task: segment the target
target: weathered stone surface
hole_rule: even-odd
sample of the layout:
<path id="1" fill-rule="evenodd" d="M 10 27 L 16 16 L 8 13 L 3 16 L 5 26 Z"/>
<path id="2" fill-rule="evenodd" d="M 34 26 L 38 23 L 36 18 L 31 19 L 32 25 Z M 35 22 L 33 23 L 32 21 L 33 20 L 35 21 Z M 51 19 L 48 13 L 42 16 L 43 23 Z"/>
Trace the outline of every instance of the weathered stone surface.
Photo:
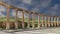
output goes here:
<path id="1" fill-rule="evenodd" d="M 0 34 L 60 34 L 60 27 L 56 27 L 58 28 L 50 28 L 46 29 L 34 30 L 25 31 L 21 31 L 21 30 L 17 32 L 12 32 L 8 33 L 10 32 L 0 31 Z M 12 31 L 14 30 L 9 30 Z"/>

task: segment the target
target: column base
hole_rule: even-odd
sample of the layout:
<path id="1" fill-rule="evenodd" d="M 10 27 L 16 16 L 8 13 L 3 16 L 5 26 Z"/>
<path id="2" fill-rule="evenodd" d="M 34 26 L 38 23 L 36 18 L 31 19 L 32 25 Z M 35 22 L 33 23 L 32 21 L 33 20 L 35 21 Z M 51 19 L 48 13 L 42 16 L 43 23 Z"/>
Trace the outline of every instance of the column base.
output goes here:
<path id="1" fill-rule="evenodd" d="M 6 29 L 10 30 L 8 29 L 10 29 L 10 24 L 8 23 L 6 23 Z"/>
<path id="2" fill-rule="evenodd" d="M 15 22 L 15 29 L 18 29 L 18 24 L 19 23 Z"/>

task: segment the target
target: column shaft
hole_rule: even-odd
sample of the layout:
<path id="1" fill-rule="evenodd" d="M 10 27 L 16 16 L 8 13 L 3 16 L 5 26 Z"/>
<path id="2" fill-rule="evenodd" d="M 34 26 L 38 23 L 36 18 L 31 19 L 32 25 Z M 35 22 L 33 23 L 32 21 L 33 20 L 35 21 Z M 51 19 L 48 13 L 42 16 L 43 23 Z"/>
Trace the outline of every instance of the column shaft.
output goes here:
<path id="1" fill-rule="evenodd" d="M 51 25 L 53 28 L 53 17 L 51 17 Z"/>
<path id="2" fill-rule="evenodd" d="M 54 25 L 56 28 L 56 17 L 54 17 Z"/>
<path id="3" fill-rule="evenodd" d="M 46 16 L 45 17 L 45 27 L 47 27 L 47 23 Z"/>
<path id="4" fill-rule="evenodd" d="M 35 21 L 34 16 L 34 12 L 32 15 L 32 28 L 36 27 L 35 26 L 34 23 Z"/>
<path id="5" fill-rule="evenodd" d="M 40 28 L 40 15 L 38 15 L 38 28 Z"/>
<path id="6" fill-rule="evenodd" d="M 9 17 L 10 11 L 9 13 L 10 9 L 8 5 L 7 8 L 6 14 L 7 13 L 6 19 L 7 17 L 6 29 L 10 29 L 9 19 L 10 15 Z"/>
<path id="7" fill-rule="evenodd" d="M 23 10 L 22 13 L 22 28 L 24 28 L 24 11 L 26 10 Z"/>
<path id="8" fill-rule="evenodd" d="M 15 9 L 16 13 L 15 20 L 15 29 L 18 29 L 18 11 L 19 10 Z"/>
<path id="9" fill-rule="evenodd" d="M 50 17 L 48 17 L 48 27 L 50 27 Z"/>
<path id="10" fill-rule="evenodd" d="M 28 15 L 28 28 L 30 28 L 30 12 Z"/>
<path id="11" fill-rule="evenodd" d="M 44 16 L 42 16 L 42 27 L 44 27 Z"/>
<path id="12" fill-rule="evenodd" d="M 59 18 L 57 16 L 57 26 L 59 26 Z"/>

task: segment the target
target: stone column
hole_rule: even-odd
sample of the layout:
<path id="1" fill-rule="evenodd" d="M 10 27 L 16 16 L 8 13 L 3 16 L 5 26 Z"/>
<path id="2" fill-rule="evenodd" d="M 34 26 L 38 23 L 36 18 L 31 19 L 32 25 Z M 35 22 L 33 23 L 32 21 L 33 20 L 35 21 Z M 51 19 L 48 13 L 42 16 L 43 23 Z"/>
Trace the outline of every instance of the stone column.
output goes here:
<path id="1" fill-rule="evenodd" d="M 22 13 L 22 28 L 26 27 L 24 25 L 24 11 L 26 10 L 23 10 Z"/>
<path id="2" fill-rule="evenodd" d="M 44 16 L 42 16 L 42 27 L 44 27 Z"/>
<path id="3" fill-rule="evenodd" d="M 34 18 L 35 15 L 33 11 L 32 18 L 32 28 L 33 28 L 36 26 L 34 25 L 35 19 L 34 20 L 35 16 Z"/>
<path id="4" fill-rule="evenodd" d="M 7 8 L 6 14 L 7 14 L 6 18 L 7 20 L 6 25 L 6 29 L 10 29 L 9 18 L 10 18 L 9 14 L 10 16 L 10 6 L 7 5 L 6 9 Z"/>
<path id="5" fill-rule="evenodd" d="M 50 27 L 50 17 L 48 15 L 48 27 Z"/>
<path id="6" fill-rule="evenodd" d="M 57 17 L 57 26 L 59 26 L 59 17 Z"/>
<path id="7" fill-rule="evenodd" d="M 18 29 L 18 11 L 19 10 L 15 9 L 16 13 L 15 20 L 15 29 Z"/>
<path id="8" fill-rule="evenodd" d="M 26 28 L 30 28 L 30 11 L 28 14 L 28 27 Z"/>
<path id="9" fill-rule="evenodd" d="M 38 28 L 40 28 L 40 13 L 38 16 Z"/>
<path id="10" fill-rule="evenodd" d="M 45 27 L 47 27 L 47 20 L 46 19 L 47 17 L 45 15 Z"/>
<path id="11" fill-rule="evenodd" d="M 54 17 L 54 25 L 56 28 L 56 17 Z"/>
<path id="12" fill-rule="evenodd" d="M 53 28 L 53 17 L 51 17 L 51 25 Z"/>

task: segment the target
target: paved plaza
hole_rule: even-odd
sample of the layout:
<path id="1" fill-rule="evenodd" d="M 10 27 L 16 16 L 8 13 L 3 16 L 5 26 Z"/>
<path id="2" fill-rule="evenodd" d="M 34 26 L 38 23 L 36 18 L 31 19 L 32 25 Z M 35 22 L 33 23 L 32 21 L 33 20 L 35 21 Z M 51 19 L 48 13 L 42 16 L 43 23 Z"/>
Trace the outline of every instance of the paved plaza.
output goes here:
<path id="1" fill-rule="evenodd" d="M 29 30 L 21 31 L 23 30 L 19 31 L 18 29 L 15 33 L 13 30 L 9 32 L 9 30 L 7 33 L 6 29 L 4 32 L 4 30 L 0 31 L 0 34 L 60 34 L 60 27 L 56 27 L 58 28 L 53 28 L 41 29 L 37 30 L 39 29 L 35 30 Z M 18 32 L 17 33 L 17 31 L 18 31 Z"/>

